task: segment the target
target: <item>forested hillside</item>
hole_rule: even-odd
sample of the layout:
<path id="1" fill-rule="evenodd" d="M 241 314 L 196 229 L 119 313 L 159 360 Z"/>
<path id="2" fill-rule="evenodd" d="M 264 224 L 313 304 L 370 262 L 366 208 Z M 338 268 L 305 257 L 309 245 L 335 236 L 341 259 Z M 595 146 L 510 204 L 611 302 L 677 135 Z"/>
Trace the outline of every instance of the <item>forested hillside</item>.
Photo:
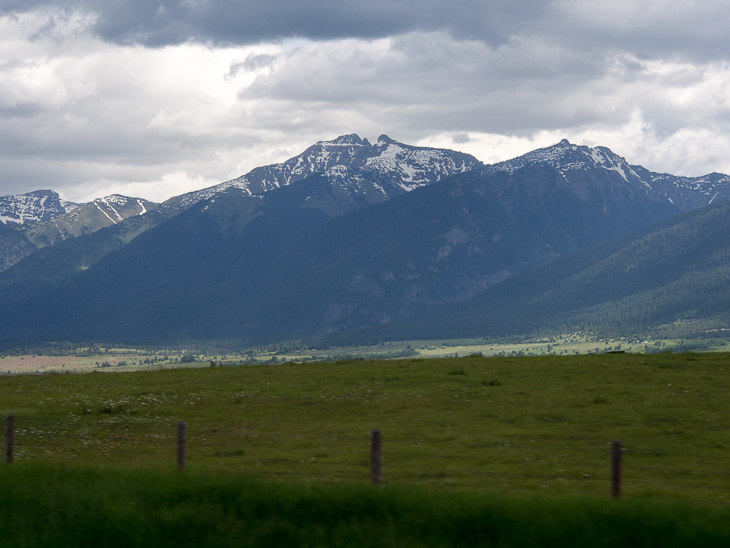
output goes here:
<path id="1" fill-rule="evenodd" d="M 491 288 L 469 302 L 448 307 L 412 319 L 351 334 L 351 340 L 466 337 L 483 336 L 504 336 L 535 333 L 586 331 L 617 335 L 650 332 L 651 328 L 675 322 L 690 324 L 695 332 L 726 328 L 730 323 L 730 215 L 730 201 L 723 201 L 655 225 L 623 239 L 598 245 L 524 273 Z"/>

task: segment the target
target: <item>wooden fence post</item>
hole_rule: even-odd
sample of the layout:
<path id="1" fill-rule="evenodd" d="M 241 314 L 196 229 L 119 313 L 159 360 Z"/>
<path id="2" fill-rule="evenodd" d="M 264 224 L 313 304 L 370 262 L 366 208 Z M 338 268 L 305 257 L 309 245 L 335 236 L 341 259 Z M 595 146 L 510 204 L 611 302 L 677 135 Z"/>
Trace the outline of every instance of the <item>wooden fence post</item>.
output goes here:
<path id="1" fill-rule="evenodd" d="M 177 422 L 177 467 L 179 471 L 184 471 L 186 466 L 187 446 L 187 431 L 185 422 Z"/>
<path id="2" fill-rule="evenodd" d="M 617 440 L 612 442 L 611 447 L 611 493 L 613 498 L 619 498 L 622 494 L 622 442 Z"/>
<path id="3" fill-rule="evenodd" d="M 6 415 L 5 420 L 5 463 L 12 463 L 13 459 L 14 441 L 14 415 Z"/>
<path id="4" fill-rule="evenodd" d="M 371 479 L 372 483 L 379 484 L 383 482 L 383 478 L 382 467 L 383 463 L 382 456 L 382 442 L 380 430 L 372 430 L 371 443 Z"/>

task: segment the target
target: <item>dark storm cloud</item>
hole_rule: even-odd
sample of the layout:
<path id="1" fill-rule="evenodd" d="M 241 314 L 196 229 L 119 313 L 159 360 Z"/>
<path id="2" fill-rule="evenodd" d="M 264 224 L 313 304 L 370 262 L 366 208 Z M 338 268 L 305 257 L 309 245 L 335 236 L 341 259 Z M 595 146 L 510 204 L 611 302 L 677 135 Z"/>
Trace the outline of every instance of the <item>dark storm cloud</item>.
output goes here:
<path id="1" fill-rule="evenodd" d="M 529 36 L 577 49 L 629 51 L 643 58 L 671 55 L 699 60 L 725 57 L 730 45 L 730 36 L 725 27 L 730 15 L 730 6 L 723 0 L 706 0 L 700 3 L 687 0 L 602 1 L 580 0 L 461 0 L 456 2 L 439 0 L 168 0 L 30 0 L 20 3 L 0 0 L 0 13 L 19 13 L 44 7 L 70 11 L 78 10 L 95 16 L 94 31 L 106 41 L 123 44 L 139 44 L 156 47 L 194 41 L 215 44 L 251 44 L 297 37 L 313 40 L 349 38 L 371 39 L 417 32 L 447 31 L 454 39 L 478 40 L 495 47 L 516 36 Z"/>
<path id="2" fill-rule="evenodd" d="M 377 38 L 417 31 L 447 30 L 456 35 L 474 37 L 495 44 L 504 42 L 516 28 L 525 22 L 539 17 L 551 4 L 543 0 L 524 0 L 517 2 L 506 0 L 464 0 L 457 2 L 426 0 L 319 0 L 302 2 L 289 0 L 81 0 L 74 2 L 47 0 L 32 0 L 24 3 L 8 2 L 0 4 L 0 12 L 9 13 L 27 11 L 45 6 L 67 9 L 77 8 L 98 15 L 94 30 L 106 40 L 118 43 L 140 43 L 152 47 L 182 43 L 191 40 L 215 43 L 246 44 L 297 37 L 318 40 L 350 37 L 361 38 Z"/>

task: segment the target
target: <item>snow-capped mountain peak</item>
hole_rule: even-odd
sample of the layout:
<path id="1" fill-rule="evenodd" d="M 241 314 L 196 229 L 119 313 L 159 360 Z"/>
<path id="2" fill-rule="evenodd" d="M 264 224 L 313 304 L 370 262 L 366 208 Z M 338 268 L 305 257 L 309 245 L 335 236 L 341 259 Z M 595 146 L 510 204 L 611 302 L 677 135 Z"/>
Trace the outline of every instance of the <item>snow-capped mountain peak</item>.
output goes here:
<path id="1" fill-rule="evenodd" d="M 666 200 L 684 210 L 689 210 L 709 204 L 718 199 L 730 198 L 730 176 L 717 173 L 696 177 L 688 177 L 652 172 L 641 166 L 630 164 L 623 158 L 604 146 L 591 147 L 571 144 L 566 138 L 555 145 L 535 150 L 513 159 L 484 167 L 484 172 L 506 171 L 512 173 L 531 164 L 546 164 L 556 169 L 568 181 L 574 180 L 576 176 L 590 170 L 600 170 L 613 171 L 630 185 L 640 185 L 651 191 L 658 197 Z"/>
<path id="2" fill-rule="evenodd" d="M 331 141 L 319 141 L 316 145 L 322 145 L 323 147 L 346 146 L 370 146 L 369 141 L 365 138 L 361 138 L 356 134 L 348 134 L 346 135 L 342 135 Z"/>
<path id="3" fill-rule="evenodd" d="M 395 141 L 385 134 L 383 134 L 379 136 L 375 146 L 381 147 L 386 146 L 390 144 L 395 143 Z"/>
<path id="4" fill-rule="evenodd" d="M 601 146 L 593 148 L 583 145 L 572 144 L 565 138 L 555 145 L 535 150 L 513 159 L 488 166 L 484 171 L 507 171 L 511 173 L 528 165 L 539 163 L 546 164 L 557 169 L 565 176 L 572 171 L 591 169 L 603 169 L 615 171 L 627 182 L 631 179 L 651 188 L 650 183 L 642 179 L 628 163 L 624 158 L 614 153 L 606 147 Z"/>
<path id="5" fill-rule="evenodd" d="M 22 225 L 29 222 L 44 222 L 69 212 L 76 208 L 78 204 L 62 200 L 56 192 L 49 190 L 38 190 L 22 194 L 0 196 L 0 222 L 17 224 Z"/>
<path id="6" fill-rule="evenodd" d="M 435 182 L 444 177 L 472 169 L 483 165 L 471 155 L 449 150 L 419 147 L 399 143 L 385 135 L 381 135 L 375 145 L 355 134 L 341 135 L 330 141 L 317 142 L 302 153 L 281 163 L 256 168 L 242 176 L 202 190 L 193 192 L 174 198 L 168 206 L 184 209 L 204 199 L 208 199 L 231 188 L 236 188 L 250 195 L 260 195 L 270 190 L 295 183 L 315 174 L 321 175 L 331 180 L 332 184 L 343 188 L 349 182 L 355 190 L 364 186 L 377 189 L 385 198 Z"/>

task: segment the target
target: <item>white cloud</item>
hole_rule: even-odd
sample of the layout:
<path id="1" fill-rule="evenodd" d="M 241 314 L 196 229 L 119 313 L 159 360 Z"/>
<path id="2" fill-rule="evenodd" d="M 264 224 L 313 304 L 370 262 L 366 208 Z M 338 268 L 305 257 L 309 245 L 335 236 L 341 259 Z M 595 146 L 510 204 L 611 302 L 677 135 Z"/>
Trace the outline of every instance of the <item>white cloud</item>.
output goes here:
<path id="1" fill-rule="evenodd" d="M 464 150 L 487 162 L 499 161 L 568 138 L 571 142 L 608 146 L 631 161 L 654 170 L 693 175 L 714 171 L 730 172 L 726 151 L 730 142 L 729 62 L 709 53 L 720 38 L 710 31 L 702 55 L 681 55 L 651 37 L 657 32 L 645 18 L 663 28 L 677 28 L 682 19 L 702 21 L 720 9 L 711 1 L 694 15 L 678 4 L 674 10 L 662 11 L 660 2 L 648 2 L 642 9 L 623 1 L 611 4 L 600 2 L 557 2 L 549 5 L 548 16 L 530 18 L 511 35 L 493 43 L 476 37 L 455 39 L 453 29 L 405 33 L 374 39 L 356 38 L 316 41 L 301 38 L 237 46 L 218 46 L 194 41 L 154 48 L 103 41 L 95 32 L 97 15 L 50 9 L 0 17 L 0 194 L 52 187 L 74 201 L 116 192 L 157 200 L 232 178 L 260 165 L 286 159 L 316 141 L 355 132 L 374 140 L 381 132 L 401 141 Z M 680 33 L 690 53 L 704 44 L 700 38 Z M 599 47 L 586 47 L 586 32 L 592 32 Z M 640 50 L 639 30 L 647 37 L 647 48 Z M 557 31 L 546 25 L 558 21 Z"/>
<path id="2" fill-rule="evenodd" d="M 87 17 L 89 30 L 109 42 L 157 47 L 195 42 L 219 45 L 235 44 L 246 45 L 284 40 L 296 37 L 316 41 L 352 38 L 368 40 L 419 32 L 447 32 L 456 39 L 476 40 L 497 47 L 515 37 L 533 36 L 546 43 L 560 43 L 573 50 L 599 52 L 631 51 L 646 59 L 679 57 L 705 63 L 722 57 L 730 44 L 726 28 L 730 7 L 725 0 L 578 0 L 400 0 L 302 0 L 295 2 L 287 0 L 72 0 L 0 0 L 0 14 L 38 12 Z M 53 31 L 54 19 L 41 29 L 42 33 Z"/>
<path id="3" fill-rule="evenodd" d="M 641 165 L 653 171 L 689 176 L 699 176 L 715 171 L 730 174 L 730 158 L 727 153 L 730 148 L 730 134 L 716 129 L 684 129 L 660 138 L 650 125 L 644 120 L 641 111 L 637 109 L 626 124 L 616 127 L 593 127 L 583 130 L 570 128 L 536 132 L 528 136 L 506 135 L 474 132 L 464 133 L 442 133 L 419 140 L 416 144 L 431 147 L 454 148 L 473 155 L 485 163 L 495 163 L 510 159 L 536 149 L 552 145 L 567 138 L 571 143 L 593 147 L 606 146 L 632 163 Z"/>
<path id="4" fill-rule="evenodd" d="M 155 202 L 162 202 L 169 197 L 211 186 L 221 181 L 215 180 L 208 180 L 199 175 L 195 176 L 179 171 L 180 172 L 165 173 L 157 181 L 131 182 L 122 183 L 110 180 L 100 180 L 69 189 L 63 193 L 62 198 L 72 201 L 87 201 L 93 196 L 106 196 L 112 194 L 120 194 L 135 197 L 142 197 Z"/>

